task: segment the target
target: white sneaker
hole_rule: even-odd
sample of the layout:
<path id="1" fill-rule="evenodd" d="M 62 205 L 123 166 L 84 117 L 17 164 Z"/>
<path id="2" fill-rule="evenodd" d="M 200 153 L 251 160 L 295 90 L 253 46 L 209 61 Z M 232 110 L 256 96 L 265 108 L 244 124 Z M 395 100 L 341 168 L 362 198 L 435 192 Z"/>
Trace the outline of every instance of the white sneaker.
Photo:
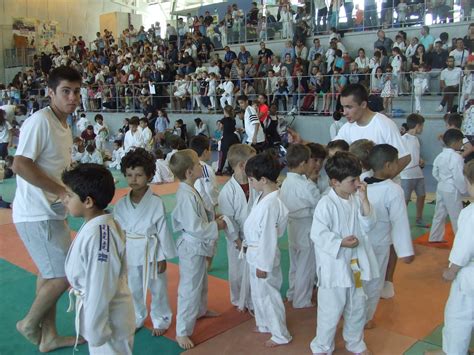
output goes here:
<path id="1" fill-rule="evenodd" d="M 381 292 L 381 298 L 386 299 L 393 298 L 395 294 L 394 289 L 393 283 L 389 281 L 385 281 L 384 286 Z"/>
<path id="2" fill-rule="evenodd" d="M 442 112 L 444 109 L 445 108 L 441 105 L 440 104 L 436 110 L 438 112 Z"/>

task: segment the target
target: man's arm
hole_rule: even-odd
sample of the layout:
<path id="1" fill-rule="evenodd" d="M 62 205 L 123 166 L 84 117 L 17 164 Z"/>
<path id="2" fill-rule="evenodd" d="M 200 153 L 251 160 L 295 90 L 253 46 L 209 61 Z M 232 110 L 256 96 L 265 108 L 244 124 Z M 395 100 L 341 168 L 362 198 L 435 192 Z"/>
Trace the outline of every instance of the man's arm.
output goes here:
<path id="1" fill-rule="evenodd" d="M 395 176 L 399 175 L 402 170 L 410 163 L 411 159 L 411 155 L 409 154 L 403 157 L 398 159 L 398 168 L 397 172 Z"/>
<path id="2" fill-rule="evenodd" d="M 23 156 L 19 155 L 15 156 L 12 168 L 13 172 L 21 177 L 29 183 L 46 191 L 56 195 L 62 199 L 66 192 L 65 187 L 59 184 L 53 180 L 46 174 L 43 171 L 33 160 Z"/>

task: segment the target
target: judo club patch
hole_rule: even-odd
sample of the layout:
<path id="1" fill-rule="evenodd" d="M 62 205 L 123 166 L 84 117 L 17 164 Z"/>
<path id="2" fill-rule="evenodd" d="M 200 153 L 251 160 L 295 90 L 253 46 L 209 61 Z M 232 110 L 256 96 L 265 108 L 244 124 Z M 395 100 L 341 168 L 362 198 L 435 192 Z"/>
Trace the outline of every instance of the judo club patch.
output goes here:
<path id="1" fill-rule="evenodd" d="M 110 238 L 109 234 L 110 230 L 108 225 L 101 225 L 99 226 L 100 232 L 100 237 L 99 248 L 98 261 L 101 262 L 107 262 L 108 260 L 110 244 Z"/>

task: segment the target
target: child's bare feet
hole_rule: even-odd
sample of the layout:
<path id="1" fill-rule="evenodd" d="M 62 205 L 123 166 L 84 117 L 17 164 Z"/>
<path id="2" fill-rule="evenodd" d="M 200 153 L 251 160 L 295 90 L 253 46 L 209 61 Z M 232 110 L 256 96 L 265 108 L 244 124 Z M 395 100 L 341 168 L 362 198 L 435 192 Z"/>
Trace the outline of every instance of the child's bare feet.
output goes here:
<path id="1" fill-rule="evenodd" d="M 41 329 L 40 327 L 34 328 L 32 328 L 25 324 L 24 320 L 23 320 L 16 322 L 16 328 L 18 332 L 22 335 L 29 341 L 35 345 L 39 345 L 40 344 L 41 336 Z"/>
<path id="2" fill-rule="evenodd" d="M 152 336 L 162 336 L 167 330 L 168 329 L 164 329 L 154 328 L 152 331 Z"/>
<path id="3" fill-rule="evenodd" d="M 39 347 L 40 352 L 50 352 L 57 349 L 67 347 L 74 347 L 76 340 L 76 338 L 72 336 L 57 336 L 46 339 L 42 338 Z M 79 337 L 77 344 L 79 345 L 85 343 L 85 338 Z"/>
<path id="4" fill-rule="evenodd" d="M 364 328 L 367 329 L 372 329 L 376 327 L 376 325 L 374 321 L 372 320 L 371 320 L 366 323 Z"/>
<path id="5" fill-rule="evenodd" d="M 195 346 L 191 339 L 187 336 L 176 336 L 176 340 L 179 346 L 183 349 L 188 350 L 194 347 Z"/>
<path id="6" fill-rule="evenodd" d="M 219 317 L 221 314 L 215 311 L 209 310 L 200 318 L 208 318 Z"/>
<path id="7" fill-rule="evenodd" d="M 287 345 L 287 343 L 283 344 L 279 344 L 270 339 L 268 340 L 264 343 L 265 347 L 273 348 L 274 347 L 285 345 Z"/>

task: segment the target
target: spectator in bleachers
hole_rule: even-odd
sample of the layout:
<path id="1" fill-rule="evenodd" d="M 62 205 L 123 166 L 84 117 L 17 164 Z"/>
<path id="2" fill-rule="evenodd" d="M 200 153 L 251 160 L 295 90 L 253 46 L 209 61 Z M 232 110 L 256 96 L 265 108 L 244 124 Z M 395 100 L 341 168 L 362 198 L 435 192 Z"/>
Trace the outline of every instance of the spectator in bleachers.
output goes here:
<path id="1" fill-rule="evenodd" d="M 454 59 L 454 64 L 456 67 L 460 67 L 462 68 L 466 65 L 468 57 L 470 53 L 464 47 L 464 42 L 462 38 L 457 38 L 456 41 L 456 46 L 449 54 L 450 57 L 451 55 Z"/>
<path id="2" fill-rule="evenodd" d="M 469 25 L 468 32 L 464 38 L 463 37 L 464 47 L 471 53 L 473 53 L 474 51 L 474 23 L 472 23 Z M 463 10 L 467 11 L 467 9 L 465 9 Z"/>
<path id="3" fill-rule="evenodd" d="M 412 57 L 412 71 L 417 71 L 420 64 L 424 63 L 427 64 L 428 57 L 426 53 L 425 48 L 423 44 L 419 44 L 417 47 L 415 54 Z"/>
<path id="4" fill-rule="evenodd" d="M 435 39 L 430 33 L 430 30 L 428 26 L 423 26 L 420 31 L 421 37 L 420 35 L 419 41 L 425 48 L 427 52 L 430 52 L 433 48 L 434 43 Z"/>
<path id="5" fill-rule="evenodd" d="M 381 29 L 377 31 L 377 38 L 378 38 L 374 43 L 374 49 L 381 48 L 379 47 L 384 47 L 387 53 L 391 52 L 391 51 L 393 44 L 393 40 L 385 36 L 385 32 Z"/>
<path id="6" fill-rule="evenodd" d="M 293 17 L 289 3 L 279 7 L 280 22 L 282 23 L 282 38 L 285 39 L 292 39 L 294 35 L 293 30 Z"/>
<path id="7" fill-rule="evenodd" d="M 310 48 L 307 58 L 308 61 L 313 61 L 315 57 L 315 55 L 319 53 L 319 54 L 323 55 L 324 53 L 324 48 L 321 46 L 319 38 L 315 38 L 313 41 L 314 46 Z"/>
<path id="8" fill-rule="evenodd" d="M 306 61 L 308 56 L 308 49 L 300 39 L 298 39 L 297 41 L 296 39 L 296 44 L 294 49 L 296 58 L 299 58 L 303 60 L 304 61 Z"/>
<path id="9" fill-rule="evenodd" d="M 241 45 L 240 47 L 240 51 L 237 57 L 239 58 L 240 63 L 244 65 L 248 63 L 248 60 L 251 55 L 249 51 L 248 51 L 244 45 Z"/>
<path id="10" fill-rule="evenodd" d="M 447 68 L 441 72 L 440 81 L 440 87 L 443 94 L 443 98 L 439 106 L 436 111 L 442 112 L 446 106 L 447 112 L 450 113 L 452 109 L 453 105 L 454 97 L 458 94 L 462 72 L 461 68 L 455 66 L 455 60 L 453 56 L 449 56 L 447 60 Z"/>

